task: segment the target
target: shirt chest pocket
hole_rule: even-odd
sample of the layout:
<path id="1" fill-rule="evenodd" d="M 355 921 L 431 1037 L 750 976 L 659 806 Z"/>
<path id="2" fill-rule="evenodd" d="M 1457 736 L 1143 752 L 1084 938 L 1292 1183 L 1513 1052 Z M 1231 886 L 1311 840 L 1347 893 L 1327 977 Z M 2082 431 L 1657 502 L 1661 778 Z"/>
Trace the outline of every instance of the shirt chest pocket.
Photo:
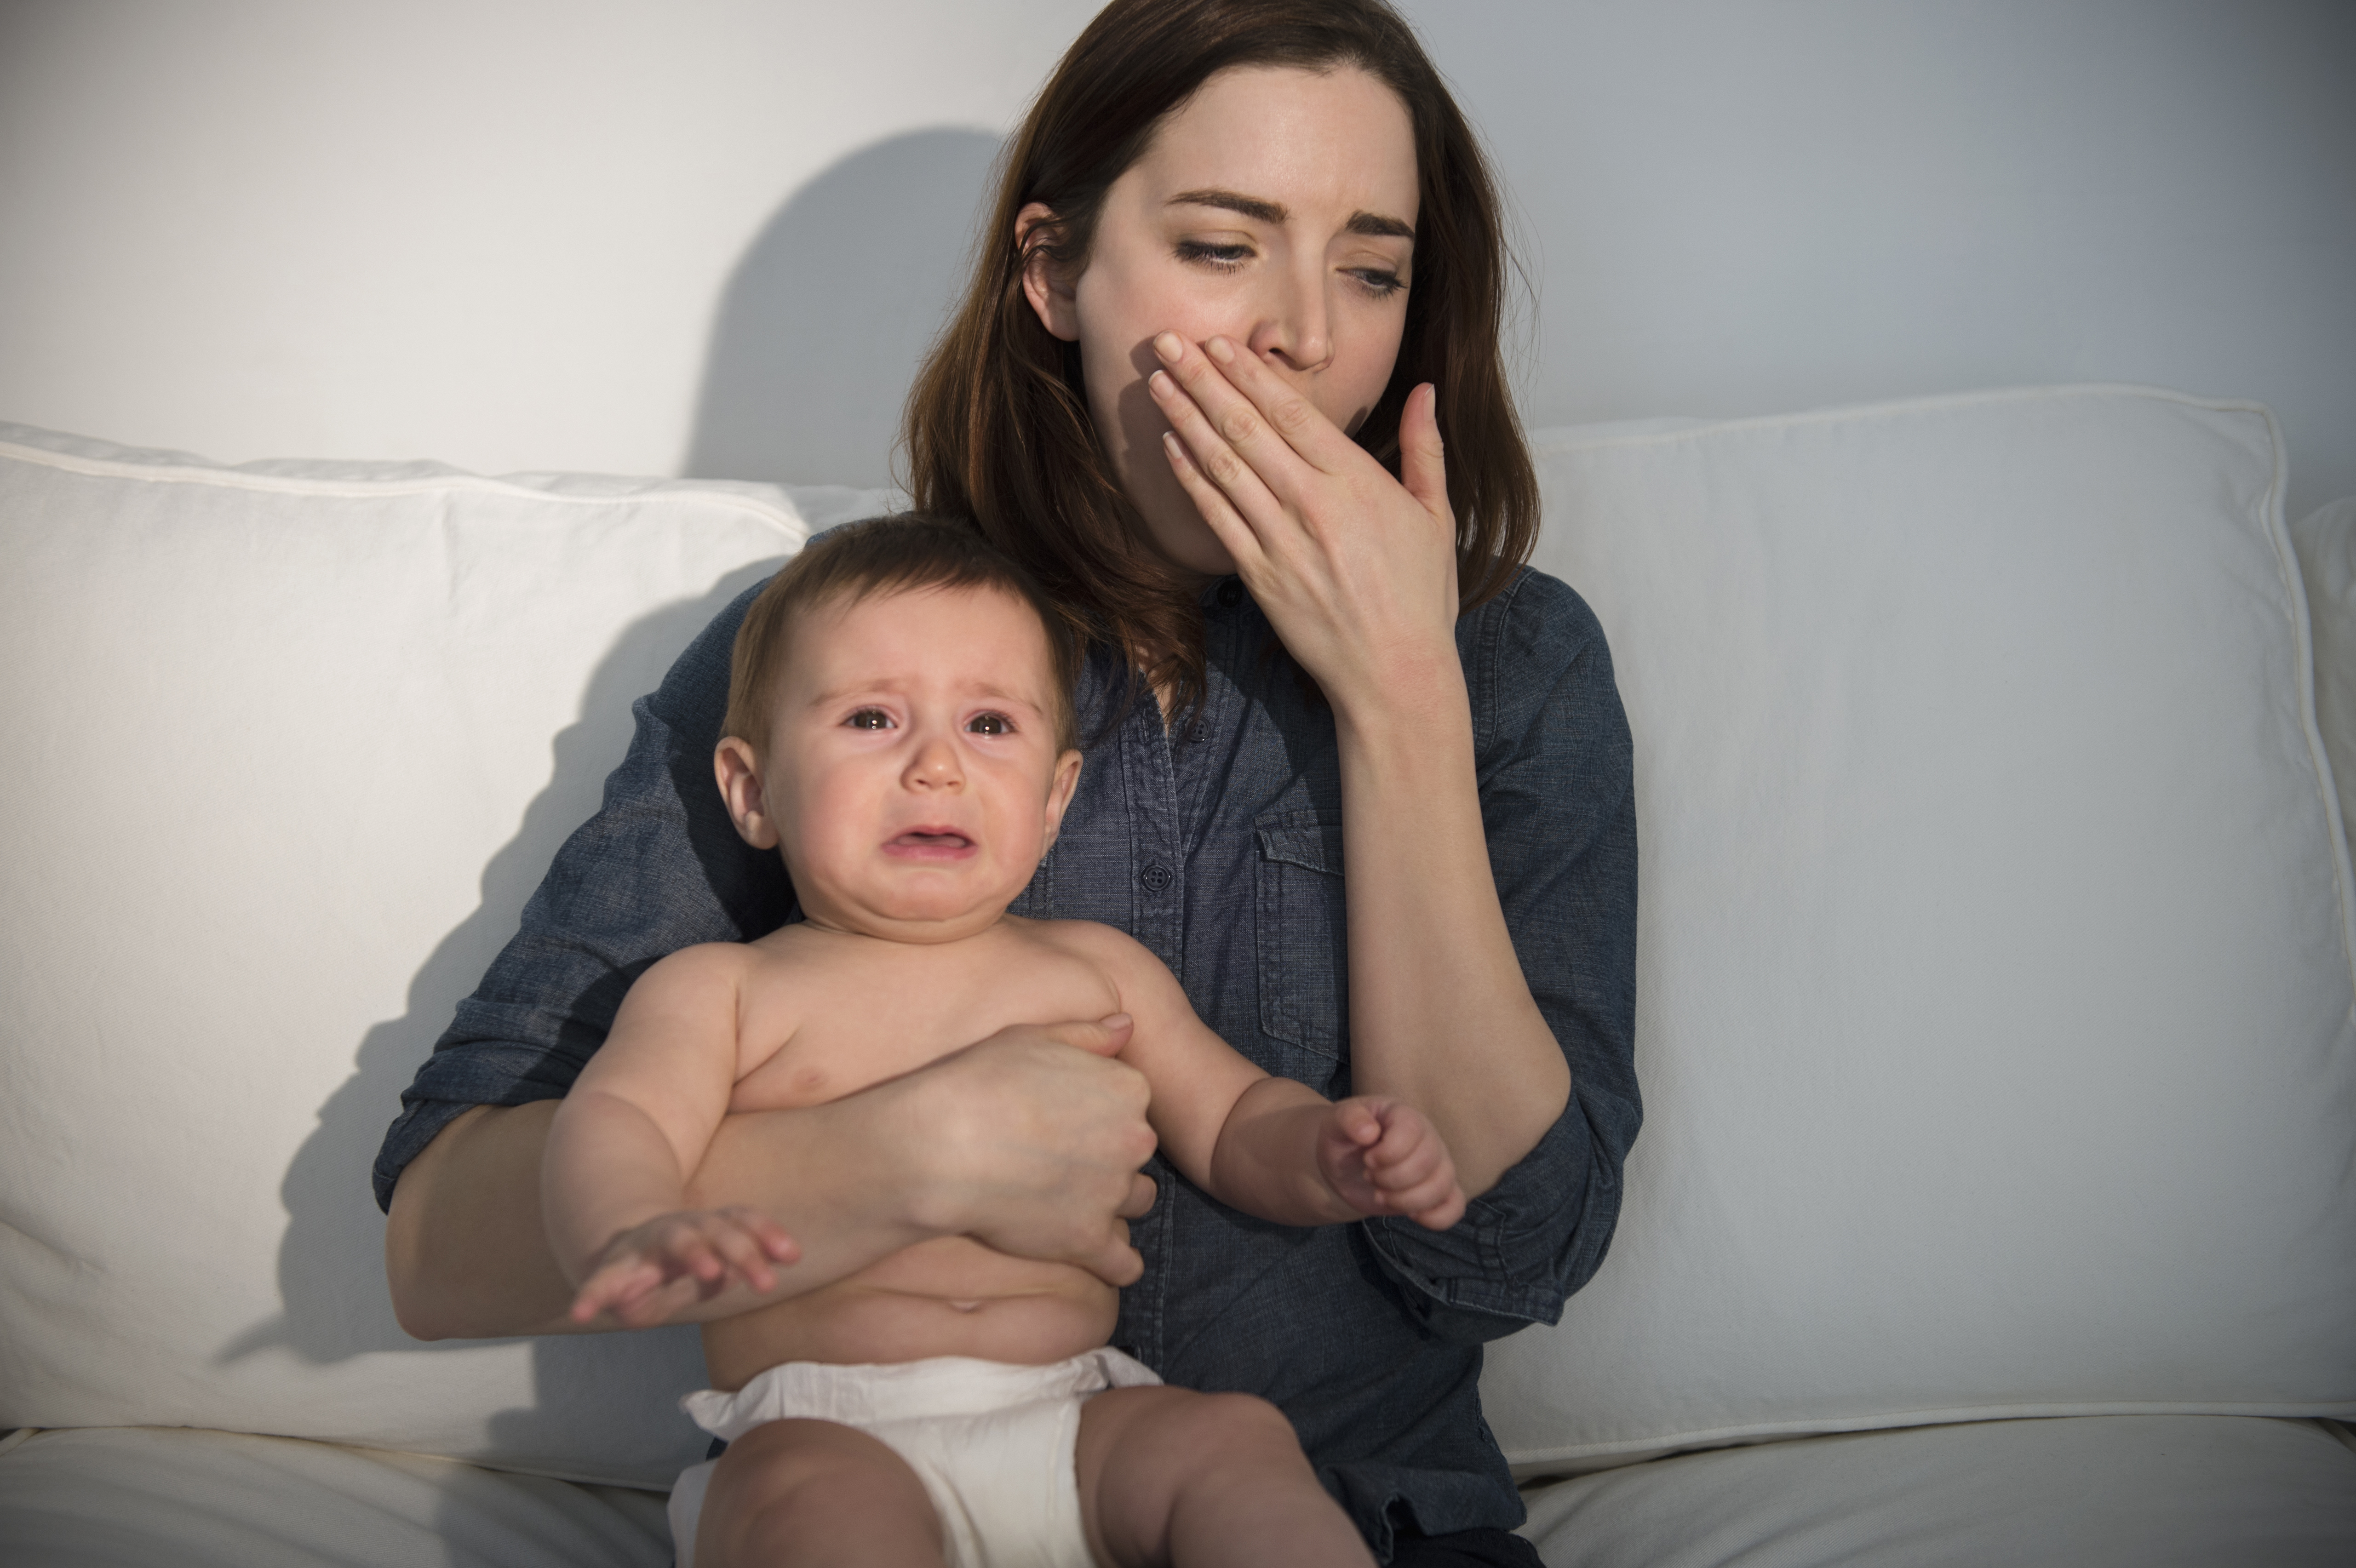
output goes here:
<path id="1" fill-rule="evenodd" d="M 1263 818 L 1255 827 L 1258 855 L 1255 869 L 1259 1026 L 1263 1033 L 1285 1044 L 1288 1074 L 1330 1093 L 1336 1072 L 1346 1057 L 1348 979 L 1343 835 L 1339 823 Z"/>

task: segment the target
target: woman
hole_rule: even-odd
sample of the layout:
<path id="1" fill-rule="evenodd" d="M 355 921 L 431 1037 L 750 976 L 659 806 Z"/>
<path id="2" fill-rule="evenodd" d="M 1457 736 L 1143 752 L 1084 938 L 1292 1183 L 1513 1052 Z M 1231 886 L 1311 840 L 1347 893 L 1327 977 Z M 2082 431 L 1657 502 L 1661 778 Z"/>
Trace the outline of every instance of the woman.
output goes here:
<path id="1" fill-rule="evenodd" d="M 1601 1259 L 1638 1112 L 1632 1067 L 1635 847 L 1627 736 L 1601 633 L 1574 593 L 1519 566 L 1536 532 L 1536 487 L 1504 382 L 1497 338 L 1505 272 L 1495 198 L 1470 133 L 1408 30 L 1378 0 L 1116 0 L 1072 47 L 1013 144 L 974 283 L 911 396 L 907 442 L 917 505 L 966 517 L 1042 577 L 1096 648 L 1080 696 L 1094 740 L 1060 838 L 1016 912 L 1120 925 L 1171 964 L 1202 1017 L 1248 1057 L 1325 1092 L 1396 1093 L 1425 1109 L 1447 1137 L 1472 1206 L 1445 1234 L 1385 1222 L 1290 1232 L 1235 1215 L 1145 1160 L 1143 1096 L 1102 1022 L 1005 1029 L 927 1070 L 822 1106 L 731 1119 L 700 1174 L 699 1203 L 750 1203 L 776 1214 L 802 1249 L 783 1290 L 812 1289 L 928 1235 L 969 1233 L 1014 1254 L 1076 1262 L 1126 1288 L 1117 1341 L 1175 1383 L 1273 1398 L 1379 1556 L 1397 1563 L 1532 1563 L 1511 1481 L 1478 1411 L 1479 1344 L 1558 1312 Z M 641 968 L 680 945 L 755 936 L 794 915 L 792 889 L 729 830 L 709 775 L 739 600 L 639 706 L 639 733 L 598 815 L 567 844 L 510 944 L 412 1085 L 378 1164 L 391 1274 L 403 1325 L 423 1337 L 553 1330 L 568 1295 L 538 1226 L 536 1175 L 550 1114 Z"/>

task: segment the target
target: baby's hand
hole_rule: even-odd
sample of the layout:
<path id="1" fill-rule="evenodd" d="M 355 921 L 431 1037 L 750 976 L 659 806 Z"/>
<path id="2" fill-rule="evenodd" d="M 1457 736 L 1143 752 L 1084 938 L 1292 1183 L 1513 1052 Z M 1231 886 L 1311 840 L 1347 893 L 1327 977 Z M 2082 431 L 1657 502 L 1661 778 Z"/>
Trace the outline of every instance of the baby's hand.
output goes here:
<path id="1" fill-rule="evenodd" d="M 759 1294 L 774 1290 L 777 1279 L 771 1264 L 791 1264 L 799 1258 L 798 1245 L 772 1218 L 752 1208 L 732 1207 L 712 1211 L 684 1211 L 662 1215 L 617 1234 L 601 1253 L 575 1296 L 568 1316 L 584 1326 L 605 1311 L 628 1328 L 650 1327 L 664 1321 L 669 1312 L 692 1300 L 708 1300 L 740 1280 Z"/>
<path id="2" fill-rule="evenodd" d="M 1379 1096 L 1359 1096 L 1335 1103 L 1320 1134 L 1317 1155 L 1321 1175 L 1342 1200 L 1366 1215 L 1403 1215 L 1431 1230 L 1447 1230 L 1462 1216 L 1466 1204 L 1449 1153 L 1437 1130 L 1421 1113 L 1400 1102 Z"/>

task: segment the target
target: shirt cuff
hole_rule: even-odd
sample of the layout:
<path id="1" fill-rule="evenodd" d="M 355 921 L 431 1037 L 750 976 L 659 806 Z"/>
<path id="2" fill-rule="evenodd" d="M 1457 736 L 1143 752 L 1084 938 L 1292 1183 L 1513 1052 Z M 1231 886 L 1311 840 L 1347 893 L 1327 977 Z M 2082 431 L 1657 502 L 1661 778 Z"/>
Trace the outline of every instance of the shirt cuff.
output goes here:
<path id="1" fill-rule="evenodd" d="M 1488 1191 L 1469 1201 L 1464 1217 L 1447 1232 L 1432 1232 L 1401 1217 L 1380 1217 L 1361 1221 L 1376 1258 L 1405 1291 L 1409 1309 L 1430 1331 L 1450 1341 L 1479 1344 L 1535 1323 L 1556 1324 L 1568 1297 L 1592 1271 L 1584 1255 L 1601 1249 L 1582 1243 L 1590 1233 L 1608 1234 L 1616 1217 L 1616 1201 L 1590 1213 L 1590 1136 L 1575 1102 L 1533 1148 Z"/>

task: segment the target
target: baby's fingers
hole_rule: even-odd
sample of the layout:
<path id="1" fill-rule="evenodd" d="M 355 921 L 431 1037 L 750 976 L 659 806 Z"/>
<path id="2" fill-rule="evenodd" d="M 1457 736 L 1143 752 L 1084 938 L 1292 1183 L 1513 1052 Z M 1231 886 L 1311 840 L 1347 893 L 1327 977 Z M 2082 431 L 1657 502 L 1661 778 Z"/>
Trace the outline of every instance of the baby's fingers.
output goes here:
<path id="1" fill-rule="evenodd" d="M 801 1254 L 798 1242 L 777 1222 L 761 1211 L 748 1209 L 729 1211 L 745 1216 L 742 1221 L 752 1233 L 768 1260 L 780 1264 L 789 1264 L 799 1261 Z"/>
<path id="2" fill-rule="evenodd" d="M 776 1276 L 771 1262 L 787 1263 L 798 1257 L 798 1249 L 783 1229 L 755 1211 L 734 1207 L 718 1213 L 710 1239 L 729 1269 L 748 1283 L 756 1292 L 765 1294 L 776 1288 Z"/>
<path id="3" fill-rule="evenodd" d="M 1359 1096 L 1335 1103 L 1332 1112 L 1333 1125 L 1349 1143 L 1370 1154 L 1384 1136 L 1386 1129 L 1381 1103 Z"/>
<path id="4" fill-rule="evenodd" d="M 1435 1137 L 1422 1136 L 1401 1139 L 1387 1136 L 1381 1144 L 1367 1151 L 1365 1164 L 1370 1181 L 1387 1192 L 1401 1192 L 1429 1180 L 1435 1172 L 1450 1163 L 1446 1150 Z"/>
<path id="5" fill-rule="evenodd" d="M 1438 1231 L 1449 1230 L 1463 1217 L 1468 1201 L 1450 1170 L 1432 1181 L 1397 1198 L 1398 1211 L 1426 1228 Z"/>
<path id="6" fill-rule="evenodd" d="M 635 1256 L 602 1266 L 582 1284 L 567 1316 L 574 1322 L 584 1325 L 594 1321 L 601 1313 L 611 1310 L 617 1318 L 626 1318 L 627 1309 L 661 1283 L 662 1273 L 650 1260 Z"/>

